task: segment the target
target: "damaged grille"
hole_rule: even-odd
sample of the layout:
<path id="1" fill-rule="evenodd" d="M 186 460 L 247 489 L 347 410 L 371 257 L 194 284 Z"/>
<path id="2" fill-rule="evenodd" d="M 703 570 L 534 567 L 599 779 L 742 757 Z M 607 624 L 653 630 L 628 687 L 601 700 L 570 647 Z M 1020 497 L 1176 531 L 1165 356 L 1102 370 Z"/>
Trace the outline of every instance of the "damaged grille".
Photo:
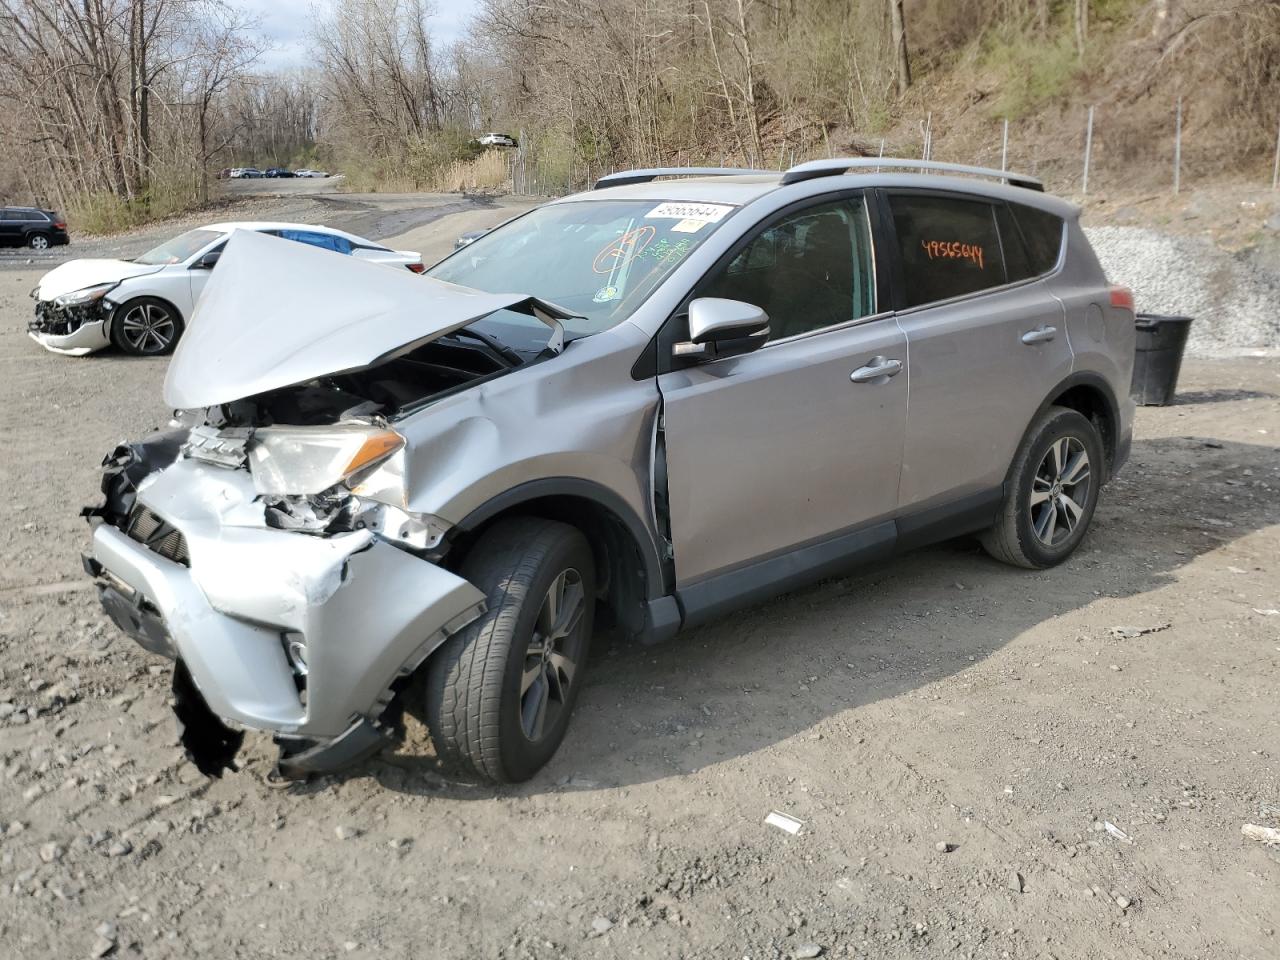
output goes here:
<path id="1" fill-rule="evenodd" d="M 37 300 L 34 317 L 28 323 L 28 330 L 36 333 L 63 336 L 76 332 L 84 323 L 102 317 L 100 304 L 96 303 L 75 307 L 64 308 L 56 306 L 52 301 Z"/>
<path id="2" fill-rule="evenodd" d="M 187 543 L 183 534 L 148 508 L 138 505 L 130 513 L 124 526 L 123 531 L 126 535 L 167 559 L 185 566 L 190 566 Z"/>

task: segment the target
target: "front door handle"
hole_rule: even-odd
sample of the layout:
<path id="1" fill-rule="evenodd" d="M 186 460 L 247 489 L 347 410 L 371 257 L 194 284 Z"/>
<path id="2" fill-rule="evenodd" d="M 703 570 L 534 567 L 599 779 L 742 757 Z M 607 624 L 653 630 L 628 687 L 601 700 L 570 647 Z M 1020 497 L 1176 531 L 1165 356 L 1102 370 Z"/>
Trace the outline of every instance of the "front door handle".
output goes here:
<path id="1" fill-rule="evenodd" d="M 1053 326 L 1043 325 L 1033 330 L 1028 331 L 1021 336 L 1021 341 L 1025 344 L 1031 344 L 1050 341 L 1056 337 L 1057 329 Z"/>
<path id="2" fill-rule="evenodd" d="M 850 376 L 850 380 L 855 383 L 884 382 L 889 378 L 897 375 L 903 368 L 903 364 L 900 360 L 876 356 L 871 359 L 870 363 L 853 371 Z"/>

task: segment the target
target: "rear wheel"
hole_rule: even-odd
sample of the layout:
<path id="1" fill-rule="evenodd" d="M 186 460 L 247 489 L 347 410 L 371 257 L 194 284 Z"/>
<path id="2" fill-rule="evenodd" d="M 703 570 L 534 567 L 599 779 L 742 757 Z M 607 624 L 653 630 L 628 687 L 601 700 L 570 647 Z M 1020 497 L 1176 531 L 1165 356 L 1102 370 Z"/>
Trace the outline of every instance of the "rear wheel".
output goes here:
<path id="1" fill-rule="evenodd" d="M 153 297 L 141 297 L 126 302 L 117 308 L 111 323 L 111 339 L 123 352 L 136 356 L 156 356 L 171 353 L 183 329 L 183 323 L 175 308 L 164 301 Z"/>
<path id="2" fill-rule="evenodd" d="M 31 249 L 39 251 L 47 250 L 50 246 L 50 241 L 48 236 L 42 233 L 32 233 L 28 239 L 28 244 Z"/>
<path id="3" fill-rule="evenodd" d="M 1005 501 L 996 524 L 981 536 L 984 547 L 992 556 L 1009 564 L 1031 568 L 1046 568 L 1064 561 L 1076 548 L 1083 538 L 1096 507 L 1104 464 L 1101 439 L 1094 424 L 1077 411 L 1055 406 L 1045 411 L 1032 426 L 1018 451 L 1008 482 Z"/>
<path id="4" fill-rule="evenodd" d="M 468 767 L 483 777 L 502 783 L 530 779 L 552 756 L 564 737 L 582 679 L 591 640 L 595 591 L 594 559 L 589 544 L 575 527 L 534 517 L 500 521 L 474 545 L 460 573 L 488 596 L 487 613 L 448 640 L 432 657 L 427 668 L 425 713 L 437 751 L 443 760 Z"/>

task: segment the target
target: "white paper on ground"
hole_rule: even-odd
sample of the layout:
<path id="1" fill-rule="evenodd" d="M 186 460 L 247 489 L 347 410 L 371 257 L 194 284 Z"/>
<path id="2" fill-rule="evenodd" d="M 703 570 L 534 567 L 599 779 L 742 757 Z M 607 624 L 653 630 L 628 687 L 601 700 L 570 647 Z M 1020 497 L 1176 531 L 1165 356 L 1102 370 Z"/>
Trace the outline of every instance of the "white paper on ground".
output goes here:
<path id="1" fill-rule="evenodd" d="M 803 822 L 789 815 L 776 811 L 772 811 L 765 817 L 765 823 L 771 825 L 791 834 L 798 834 L 803 826 Z"/>

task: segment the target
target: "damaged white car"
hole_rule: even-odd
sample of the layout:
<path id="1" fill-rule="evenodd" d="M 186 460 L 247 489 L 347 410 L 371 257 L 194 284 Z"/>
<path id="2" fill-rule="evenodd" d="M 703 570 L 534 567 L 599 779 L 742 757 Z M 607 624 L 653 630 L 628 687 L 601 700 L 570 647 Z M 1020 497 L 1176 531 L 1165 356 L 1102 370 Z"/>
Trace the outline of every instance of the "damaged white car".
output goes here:
<path id="1" fill-rule="evenodd" d="M 974 179 L 890 172 L 897 167 L 955 170 L 918 161 L 829 160 L 774 173 L 672 170 L 634 171 L 607 178 L 598 190 L 554 201 L 483 235 L 418 278 L 259 233 L 235 232 L 167 371 L 165 400 L 178 411 L 170 429 L 118 449 L 104 462 L 104 504 L 86 510 L 95 528 L 85 564 L 113 621 L 146 648 L 176 660 L 174 689 L 183 742 L 200 769 L 216 775 L 232 765 L 246 727 L 274 735 L 284 777 L 334 770 L 390 743 L 400 707 L 424 716 L 439 754 L 497 782 L 527 779 L 548 761 L 565 735 L 597 622 L 607 619 L 622 635 L 653 643 L 729 610 L 914 545 L 975 532 L 996 558 L 1041 569 L 1066 560 L 1085 536 L 1101 487 L 1127 457 L 1132 429 L 1133 295 L 1108 285 L 1078 223 L 1078 209 L 1008 172 L 965 169 Z"/>
<path id="2" fill-rule="evenodd" d="M 233 230 L 263 233 L 420 274 L 426 269 L 418 252 L 396 250 L 333 228 L 301 224 L 257 221 L 216 223 L 197 228 L 169 240 L 131 261 L 112 259 L 76 259 L 47 272 L 30 295 L 36 301 L 34 315 L 28 325 L 29 336 L 50 352 L 80 357 L 114 345 L 125 354 L 137 356 L 168 355 L 181 336 Z"/>

